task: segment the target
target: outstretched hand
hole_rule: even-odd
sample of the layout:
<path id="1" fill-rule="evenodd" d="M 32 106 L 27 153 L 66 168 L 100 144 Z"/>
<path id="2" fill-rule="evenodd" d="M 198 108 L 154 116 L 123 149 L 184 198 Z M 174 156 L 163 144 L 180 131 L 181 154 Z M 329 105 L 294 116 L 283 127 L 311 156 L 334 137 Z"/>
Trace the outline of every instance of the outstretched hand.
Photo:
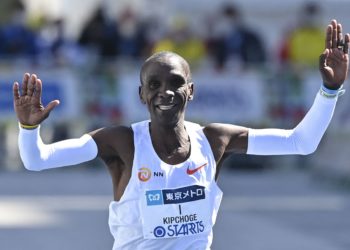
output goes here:
<path id="1" fill-rule="evenodd" d="M 348 56 L 349 48 L 350 36 L 347 32 L 343 39 L 342 29 L 342 25 L 335 20 L 332 20 L 330 24 L 328 25 L 326 33 L 325 48 L 324 52 L 321 54 L 319 62 L 319 69 L 321 73 L 324 85 L 330 89 L 339 89 L 347 77 L 348 70 L 349 64 L 349 54 Z"/>
<path id="2" fill-rule="evenodd" d="M 46 107 L 43 106 L 41 101 L 42 89 L 42 84 L 41 80 L 37 78 L 35 74 L 30 75 L 29 73 L 25 73 L 23 79 L 22 87 L 20 94 L 18 81 L 13 84 L 13 92 L 14 108 L 20 123 L 26 125 L 37 125 L 39 124 L 48 117 L 50 112 L 59 104 L 58 100 L 51 101 Z"/>

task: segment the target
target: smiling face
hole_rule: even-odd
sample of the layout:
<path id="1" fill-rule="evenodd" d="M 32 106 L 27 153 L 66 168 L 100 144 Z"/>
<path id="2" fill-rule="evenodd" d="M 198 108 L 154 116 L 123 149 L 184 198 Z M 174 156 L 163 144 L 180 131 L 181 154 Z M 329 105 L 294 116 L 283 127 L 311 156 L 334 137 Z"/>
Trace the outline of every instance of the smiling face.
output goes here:
<path id="1" fill-rule="evenodd" d="M 155 55 L 146 61 L 142 68 L 140 79 L 141 77 L 140 97 L 142 102 L 146 104 L 150 113 L 151 121 L 166 126 L 173 126 L 184 120 L 184 115 L 188 100 L 192 99 L 193 89 L 193 85 L 190 78 L 190 71 L 187 62 L 181 57 L 176 54 L 168 52 L 163 52 Z"/>

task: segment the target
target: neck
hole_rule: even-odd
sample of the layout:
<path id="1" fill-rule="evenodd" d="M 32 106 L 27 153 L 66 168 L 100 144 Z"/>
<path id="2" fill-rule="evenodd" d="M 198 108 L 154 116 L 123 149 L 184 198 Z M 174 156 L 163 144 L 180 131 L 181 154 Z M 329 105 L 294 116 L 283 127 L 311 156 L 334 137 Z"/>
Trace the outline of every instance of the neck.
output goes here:
<path id="1" fill-rule="evenodd" d="M 185 129 L 184 122 L 185 121 L 180 121 L 175 124 L 169 125 L 163 125 L 153 122 L 151 122 L 150 127 L 151 136 L 153 140 L 157 140 L 160 144 L 181 145 L 183 141 L 188 141 L 188 135 Z"/>
<path id="2" fill-rule="evenodd" d="M 171 126 L 166 126 L 158 124 L 151 122 L 150 127 L 150 131 L 153 145 L 156 151 L 160 157 L 164 159 L 168 158 L 172 158 L 179 159 L 180 162 L 187 156 L 190 150 L 190 146 L 189 137 L 184 125 L 184 121 L 181 121 Z"/>

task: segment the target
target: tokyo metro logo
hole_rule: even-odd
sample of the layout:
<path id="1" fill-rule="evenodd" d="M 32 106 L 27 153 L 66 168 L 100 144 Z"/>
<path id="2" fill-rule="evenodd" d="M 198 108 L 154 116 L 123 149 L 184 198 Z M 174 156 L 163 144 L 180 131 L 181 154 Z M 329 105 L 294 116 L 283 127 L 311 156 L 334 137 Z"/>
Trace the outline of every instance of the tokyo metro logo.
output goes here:
<path id="1" fill-rule="evenodd" d="M 148 181 L 151 177 L 152 173 L 151 170 L 145 167 L 141 167 L 143 168 L 140 168 L 138 173 L 138 177 L 140 181 L 144 182 Z"/>

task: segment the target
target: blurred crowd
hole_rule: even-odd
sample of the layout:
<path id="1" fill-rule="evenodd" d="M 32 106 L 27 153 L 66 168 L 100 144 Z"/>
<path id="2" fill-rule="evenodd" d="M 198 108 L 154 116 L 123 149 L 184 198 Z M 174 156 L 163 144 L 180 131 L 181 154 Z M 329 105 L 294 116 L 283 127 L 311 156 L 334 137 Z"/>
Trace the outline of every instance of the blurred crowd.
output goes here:
<path id="1" fill-rule="evenodd" d="M 56 63 L 66 63 L 79 62 L 80 56 L 75 57 L 76 53 L 83 55 L 93 54 L 103 61 L 112 61 L 117 59 L 142 60 L 154 52 L 164 50 L 169 50 L 177 52 L 187 59 L 192 65 L 197 65 L 203 60 L 209 57 L 215 62 L 215 66 L 220 70 L 224 69 L 227 62 L 233 57 L 245 64 L 252 64 L 257 65 L 264 63 L 266 59 L 263 41 L 252 31 L 246 28 L 240 19 L 241 15 L 235 6 L 225 6 L 212 20 L 208 20 L 206 35 L 200 34 L 193 29 L 185 16 L 174 17 L 170 25 L 166 25 L 162 20 L 157 20 L 153 17 L 143 21 L 132 8 L 125 8 L 118 17 L 113 19 L 108 16 L 103 6 L 97 8 L 92 15 L 83 26 L 75 41 L 69 41 L 65 36 L 65 24 L 63 19 L 49 20 L 44 16 L 39 16 L 32 20 L 27 20 L 25 7 L 21 1 L 12 1 L 8 8 L 10 13 L 2 22 L 0 33 L 1 42 L 0 47 L 1 58 L 29 58 L 35 62 L 40 62 L 40 58 L 45 58 L 46 63 L 50 57 Z"/>
<path id="2" fill-rule="evenodd" d="M 28 17 L 25 5 L 19 0 L 3 0 L 0 5 L 0 62 L 8 60 L 14 61 L 27 60 L 33 65 L 44 67 L 61 67 L 76 68 L 84 87 L 92 91 L 81 91 L 86 113 L 92 122 L 91 126 L 98 126 L 106 121 L 111 122 L 122 122 L 123 112 L 120 108 L 118 96 L 118 70 L 129 65 L 140 65 L 145 58 L 158 51 L 168 50 L 176 52 L 189 61 L 193 71 L 209 67 L 219 73 L 224 73 L 233 69 L 241 71 L 254 70 L 263 74 L 275 70 L 267 78 L 271 87 L 269 94 L 269 110 L 271 117 L 290 125 L 297 122 L 305 114 L 304 104 L 301 100 L 302 70 L 316 69 L 318 56 L 322 52 L 324 44 L 324 27 L 320 27 L 322 11 L 317 2 L 311 2 L 301 6 L 295 23 L 285 28 L 285 33 L 280 35 L 281 39 L 280 47 L 271 51 L 266 44 L 265 37 L 257 30 L 246 23 L 244 12 L 235 4 L 225 4 L 205 15 L 201 21 L 199 30 L 187 16 L 180 13 L 165 21 L 152 14 L 146 18 L 130 7 L 125 7 L 115 18 L 108 15 L 105 6 L 98 6 L 92 14 L 82 26 L 75 39 L 67 36 L 66 29 L 70 24 L 63 19 L 55 19 L 42 15 Z M 58 125 L 56 139 L 67 136 L 67 126 Z"/>
<path id="3" fill-rule="evenodd" d="M 40 62 L 40 58 L 51 58 L 56 63 L 80 63 L 79 58 L 86 58 L 82 56 L 92 54 L 102 61 L 111 61 L 120 59 L 135 60 L 142 60 L 157 51 L 168 50 L 175 51 L 184 57 L 195 67 L 209 61 L 219 72 L 233 65 L 243 68 L 252 67 L 263 68 L 275 57 L 267 48 L 263 36 L 256 30 L 245 23 L 244 13 L 235 4 L 227 4 L 207 15 L 201 21 L 203 26 L 200 30 L 193 26 L 188 17 L 180 14 L 176 16 L 169 22 L 152 17 L 145 18 L 137 14 L 133 8 L 125 7 L 118 16 L 111 19 L 103 5 L 98 7 L 82 27 L 75 40 L 67 38 L 65 28 L 69 24 L 63 19 L 50 19 L 44 15 L 28 18 L 25 6 L 20 0 L 4 1 L 8 5 L 1 11 L 6 13 L 1 19 L 0 36 L 1 40 L 0 49 L 1 58 L 29 58 L 34 61 Z M 293 64 L 298 64 L 304 67 L 315 66 L 315 59 L 322 50 L 323 42 L 323 29 L 319 28 L 321 10 L 316 2 L 304 4 L 298 22 L 292 27 L 286 27 L 285 34 L 280 34 L 284 41 L 277 52 L 278 62 L 284 65 Z"/>

